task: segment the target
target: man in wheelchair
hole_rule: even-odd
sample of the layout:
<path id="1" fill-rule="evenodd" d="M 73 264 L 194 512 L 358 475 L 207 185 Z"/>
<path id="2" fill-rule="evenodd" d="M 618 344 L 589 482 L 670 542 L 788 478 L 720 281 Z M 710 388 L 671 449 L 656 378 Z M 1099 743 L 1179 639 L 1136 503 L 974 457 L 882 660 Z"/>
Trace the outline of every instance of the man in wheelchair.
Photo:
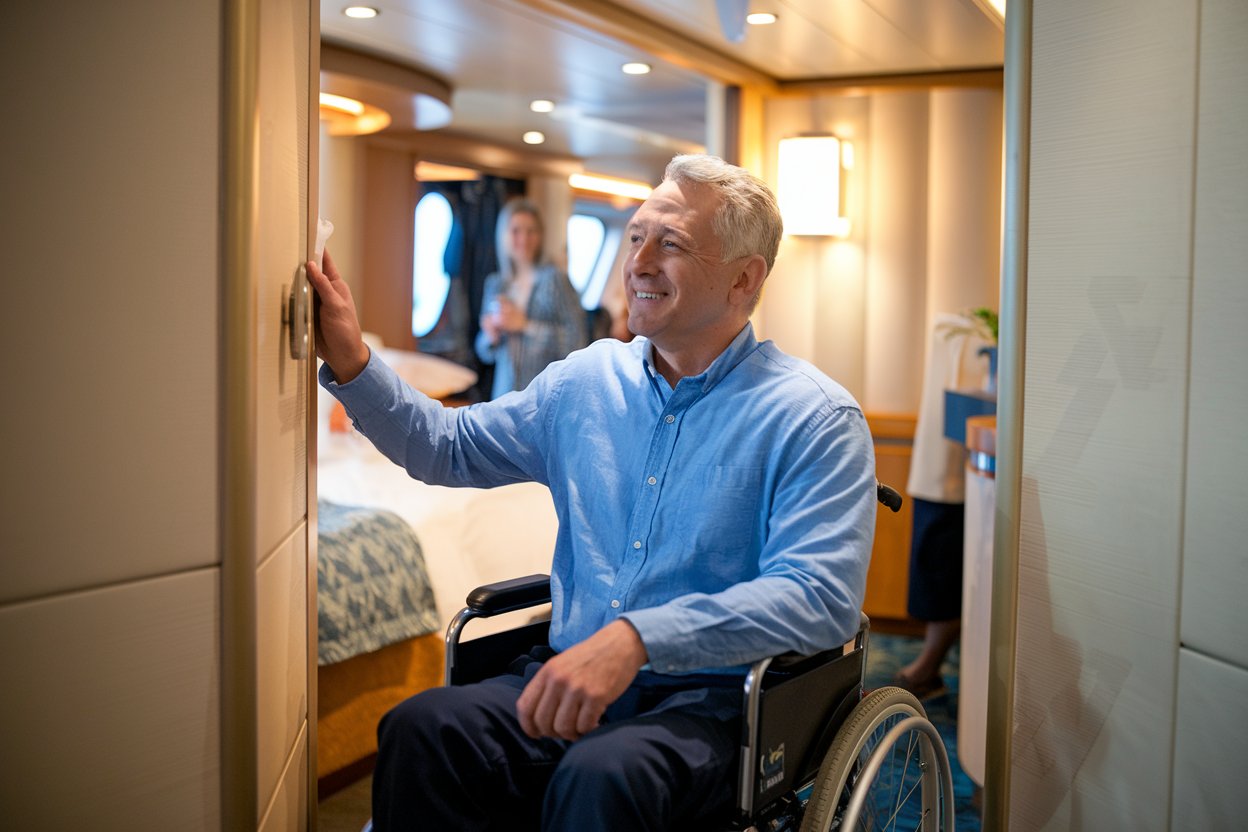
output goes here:
<path id="1" fill-rule="evenodd" d="M 326 253 L 324 269 L 307 264 L 320 304 L 317 343 L 323 386 L 340 399 L 359 430 L 412 476 L 433 484 L 485 487 L 531 479 L 549 486 L 560 522 L 551 575 L 550 647 L 517 658 L 508 673 L 462 687 L 428 690 L 400 704 L 381 721 L 373 800 L 375 830 L 472 829 L 620 830 L 702 828 L 726 816 L 733 795 L 741 727 L 741 680 L 750 662 L 791 651 L 807 655 L 846 643 L 858 628 L 875 515 L 876 489 L 872 443 L 862 412 L 851 395 L 812 366 L 756 339 L 749 319 L 776 256 L 783 227 L 775 199 L 763 181 L 713 156 L 678 156 L 630 222 L 624 276 L 632 342 L 604 339 L 550 366 L 525 389 L 468 408 L 446 409 L 403 384 L 363 343 L 349 290 Z"/>

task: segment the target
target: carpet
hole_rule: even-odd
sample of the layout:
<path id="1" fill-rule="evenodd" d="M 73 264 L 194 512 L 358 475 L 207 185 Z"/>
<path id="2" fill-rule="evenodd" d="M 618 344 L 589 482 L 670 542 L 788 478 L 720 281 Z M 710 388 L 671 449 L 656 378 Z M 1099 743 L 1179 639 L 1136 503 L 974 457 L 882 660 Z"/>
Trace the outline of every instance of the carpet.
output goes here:
<path id="1" fill-rule="evenodd" d="M 977 805 L 976 786 L 962 769 L 957 757 L 958 665 L 958 647 L 955 643 L 940 670 L 946 686 L 945 692 L 925 699 L 922 703 L 929 719 L 938 730 L 944 741 L 949 758 L 954 792 L 955 828 L 960 832 L 978 832 L 981 828 L 981 814 Z M 918 655 L 922 646 L 922 639 L 918 637 L 890 634 L 873 631 L 870 635 L 865 686 L 869 689 L 888 685 L 895 674 Z"/>

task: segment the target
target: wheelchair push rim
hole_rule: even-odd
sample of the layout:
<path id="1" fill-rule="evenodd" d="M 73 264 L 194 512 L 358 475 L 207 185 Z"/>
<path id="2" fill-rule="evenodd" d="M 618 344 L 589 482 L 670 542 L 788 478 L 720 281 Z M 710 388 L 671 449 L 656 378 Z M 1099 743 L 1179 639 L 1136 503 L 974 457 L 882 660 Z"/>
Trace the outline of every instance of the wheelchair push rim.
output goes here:
<path id="1" fill-rule="evenodd" d="M 801 832 L 822 832 L 856 830 L 922 829 L 926 832 L 950 831 L 954 830 L 952 780 L 947 753 L 937 730 L 927 719 L 921 704 L 912 694 L 894 686 L 875 690 L 862 700 L 842 726 L 821 765 L 803 817 Z"/>

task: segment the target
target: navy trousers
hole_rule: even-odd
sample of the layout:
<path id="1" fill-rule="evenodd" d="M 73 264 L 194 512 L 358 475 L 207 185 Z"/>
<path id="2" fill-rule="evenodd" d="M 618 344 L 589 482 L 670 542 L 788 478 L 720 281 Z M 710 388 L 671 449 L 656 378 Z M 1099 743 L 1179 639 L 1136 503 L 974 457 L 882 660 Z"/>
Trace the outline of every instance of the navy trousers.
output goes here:
<path id="1" fill-rule="evenodd" d="M 378 728 L 379 750 L 373 785 L 373 819 L 375 832 L 502 830 L 562 830 L 590 832 L 720 828 L 730 815 L 740 742 L 741 692 L 739 680 L 714 677 L 680 681 L 643 672 L 631 688 L 608 709 L 601 726 L 578 740 L 532 739 L 522 732 L 515 714 L 516 699 L 541 663 L 533 658 L 515 665 L 517 672 L 463 687 L 430 689 L 399 704 L 383 718 Z"/>

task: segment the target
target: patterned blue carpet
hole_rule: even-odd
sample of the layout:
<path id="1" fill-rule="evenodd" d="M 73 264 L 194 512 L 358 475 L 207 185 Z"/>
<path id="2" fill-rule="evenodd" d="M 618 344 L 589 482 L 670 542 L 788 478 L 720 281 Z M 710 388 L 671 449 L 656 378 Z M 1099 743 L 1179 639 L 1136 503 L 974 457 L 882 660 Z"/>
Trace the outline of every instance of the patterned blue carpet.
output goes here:
<path id="1" fill-rule="evenodd" d="M 973 802 L 975 786 L 962 769 L 957 757 L 958 665 L 958 646 L 954 645 L 941 668 L 947 691 L 922 701 L 929 720 L 936 726 L 944 740 L 951 763 L 955 805 L 955 825 L 957 832 L 979 832 L 981 825 L 980 811 Z M 921 638 L 911 636 L 887 634 L 874 631 L 870 634 L 866 683 L 868 689 L 888 685 L 895 674 L 919 654 L 922 644 Z"/>

